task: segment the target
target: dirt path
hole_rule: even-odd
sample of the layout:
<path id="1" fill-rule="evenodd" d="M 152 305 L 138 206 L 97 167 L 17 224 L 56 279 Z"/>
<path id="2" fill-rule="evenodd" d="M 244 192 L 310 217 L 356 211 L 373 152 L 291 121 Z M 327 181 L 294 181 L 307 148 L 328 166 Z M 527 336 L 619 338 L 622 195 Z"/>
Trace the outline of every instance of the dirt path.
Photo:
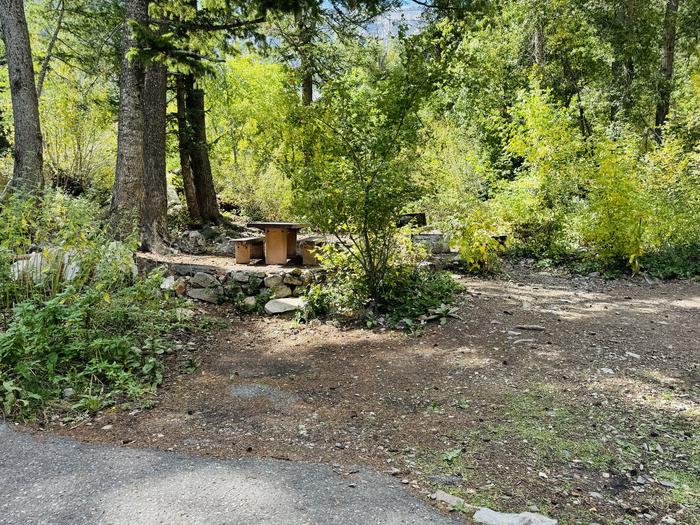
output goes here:
<path id="1" fill-rule="evenodd" d="M 509 512 L 536 509 L 565 523 L 700 523 L 700 282 L 647 283 L 643 279 L 614 281 L 568 277 L 516 267 L 500 280 L 461 278 L 467 288 L 459 304 L 460 318 L 443 327 L 432 326 L 421 337 L 321 324 L 298 327 L 291 319 L 239 318 L 224 310 L 213 310 L 214 315 L 229 316 L 229 328 L 183 341 L 153 410 L 109 413 L 73 429 L 57 424 L 51 430 L 86 441 L 182 451 L 225 459 L 252 456 L 328 463 L 347 471 L 359 465 L 390 472 L 413 493 L 424 496 L 440 487 L 470 502 Z M 180 372 L 194 361 L 199 367 L 189 375 Z"/>

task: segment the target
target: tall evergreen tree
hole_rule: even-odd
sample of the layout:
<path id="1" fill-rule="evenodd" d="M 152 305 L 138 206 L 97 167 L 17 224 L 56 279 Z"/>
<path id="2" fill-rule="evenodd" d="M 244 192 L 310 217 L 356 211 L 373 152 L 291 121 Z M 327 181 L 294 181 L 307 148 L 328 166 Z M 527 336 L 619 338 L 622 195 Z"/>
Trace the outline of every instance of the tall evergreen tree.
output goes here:
<path id="1" fill-rule="evenodd" d="M 0 0 L 0 27 L 5 45 L 12 103 L 14 128 L 14 167 L 10 185 L 10 190 L 24 192 L 33 192 L 43 188 L 43 147 L 31 47 L 23 0 Z"/>

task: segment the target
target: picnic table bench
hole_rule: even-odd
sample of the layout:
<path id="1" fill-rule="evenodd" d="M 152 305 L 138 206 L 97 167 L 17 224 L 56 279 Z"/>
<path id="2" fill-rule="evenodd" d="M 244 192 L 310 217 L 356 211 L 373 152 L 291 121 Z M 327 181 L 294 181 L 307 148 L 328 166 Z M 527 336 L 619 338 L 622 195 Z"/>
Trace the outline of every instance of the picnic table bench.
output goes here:
<path id="1" fill-rule="evenodd" d="M 264 255 L 264 241 L 263 237 L 245 237 L 241 238 L 233 239 L 235 250 L 235 260 L 237 264 L 249 264 L 252 259 L 261 259 Z"/>
<path id="2" fill-rule="evenodd" d="M 252 222 L 247 225 L 250 228 L 258 229 L 264 231 L 265 236 L 264 249 L 265 264 L 286 264 L 288 259 L 296 257 L 297 251 L 297 234 L 300 229 L 307 227 L 305 223 L 277 222 Z"/>

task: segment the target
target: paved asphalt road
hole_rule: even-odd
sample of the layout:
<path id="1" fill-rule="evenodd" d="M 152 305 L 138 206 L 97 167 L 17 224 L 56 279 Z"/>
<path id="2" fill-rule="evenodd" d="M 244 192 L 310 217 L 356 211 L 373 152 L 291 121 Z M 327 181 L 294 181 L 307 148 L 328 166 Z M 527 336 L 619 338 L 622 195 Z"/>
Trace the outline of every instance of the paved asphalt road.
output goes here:
<path id="1" fill-rule="evenodd" d="M 257 524 L 449 524 L 462 523 L 457 516 L 445 517 L 428 505 L 411 496 L 394 478 L 364 470 L 356 474 L 338 474 L 329 466 L 254 459 L 234 460 L 213 460 L 157 451 L 84 445 L 71 440 L 13 430 L 11 426 L 0 423 L 0 524 L 63 524 L 68 525 L 91 524 Z"/>

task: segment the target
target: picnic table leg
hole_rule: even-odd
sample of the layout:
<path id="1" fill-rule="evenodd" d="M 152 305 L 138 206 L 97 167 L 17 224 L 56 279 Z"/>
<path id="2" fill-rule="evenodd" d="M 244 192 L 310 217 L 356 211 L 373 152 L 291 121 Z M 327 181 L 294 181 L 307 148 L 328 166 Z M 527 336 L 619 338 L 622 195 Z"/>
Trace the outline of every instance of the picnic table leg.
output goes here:
<path id="1" fill-rule="evenodd" d="M 266 264 L 286 264 L 287 260 L 287 230 L 285 229 L 272 228 L 265 231 L 265 260 Z"/>
<path id="2" fill-rule="evenodd" d="M 249 264 L 251 259 L 251 246 L 246 243 L 236 243 L 235 248 L 235 260 L 237 264 Z"/>
<path id="3" fill-rule="evenodd" d="M 287 257 L 292 258 L 296 257 L 297 251 L 297 229 L 291 229 L 287 231 Z"/>

